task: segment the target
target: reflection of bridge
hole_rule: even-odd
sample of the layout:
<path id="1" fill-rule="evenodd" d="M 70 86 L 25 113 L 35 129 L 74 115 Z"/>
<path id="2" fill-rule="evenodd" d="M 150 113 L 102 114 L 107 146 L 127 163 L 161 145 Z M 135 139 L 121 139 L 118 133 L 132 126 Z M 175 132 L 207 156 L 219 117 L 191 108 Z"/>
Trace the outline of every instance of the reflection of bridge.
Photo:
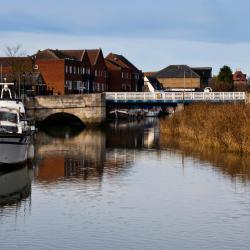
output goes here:
<path id="1" fill-rule="evenodd" d="M 106 92 L 106 103 L 109 105 L 114 105 L 121 104 L 125 105 L 134 104 L 160 105 L 165 105 L 183 103 L 206 102 L 216 103 L 237 102 L 246 102 L 247 97 L 245 92 L 153 92 L 155 93 L 149 92 Z"/>

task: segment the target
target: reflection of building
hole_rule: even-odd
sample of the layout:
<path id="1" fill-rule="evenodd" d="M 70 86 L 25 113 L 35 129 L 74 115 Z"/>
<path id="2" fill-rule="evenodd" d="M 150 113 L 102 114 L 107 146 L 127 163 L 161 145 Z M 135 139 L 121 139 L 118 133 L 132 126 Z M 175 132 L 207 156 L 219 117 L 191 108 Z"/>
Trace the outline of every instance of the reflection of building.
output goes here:
<path id="1" fill-rule="evenodd" d="M 144 122 L 139 123 L 135 122 L 131 123 L 114 125 L 107 130 L 106 134 L 100 131 L 94 130 L 86 130 L 74 137 L 68 139 L 60 138 L 53 138 L 41 132 L 37 134 L 36 141 L 36 155 L 38 160 L 37 163 L 37 179 L 42 182 L 51 183 L 69 178 L 80 178 L 96 181 L 101 181 L 103 174 L 110 176 L 126 170 L 135 159 L 135 150 L 139 148 L 150 148 L 155 146 L 158 140 L 157 134 L 154 129 L 151 128 L 154 123 L 152 121 L 148 123 Z M 146 130 L 142 129 L 142 125 Z"/>

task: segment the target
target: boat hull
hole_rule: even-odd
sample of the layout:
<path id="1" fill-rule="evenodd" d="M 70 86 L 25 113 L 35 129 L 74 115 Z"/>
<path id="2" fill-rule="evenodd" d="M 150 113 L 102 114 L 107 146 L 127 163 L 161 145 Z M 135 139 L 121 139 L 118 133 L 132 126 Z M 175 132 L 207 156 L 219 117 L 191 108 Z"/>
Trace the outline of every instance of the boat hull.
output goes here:
<path id="1" fill-rule="evenodd" d="M 21 164 L 27 161 L 28 153 L 28 148 L 30 136 L 28 135 L 18 134 L 14 134 L 10 135 L 0 134 L 0 165 L 4 165 Z"/>

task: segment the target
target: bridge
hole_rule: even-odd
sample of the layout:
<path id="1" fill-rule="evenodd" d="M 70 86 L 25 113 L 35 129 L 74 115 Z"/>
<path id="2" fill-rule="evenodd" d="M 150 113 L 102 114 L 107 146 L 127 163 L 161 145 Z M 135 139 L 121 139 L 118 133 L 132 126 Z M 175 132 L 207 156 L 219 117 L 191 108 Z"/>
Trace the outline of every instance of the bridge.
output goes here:
<path id="1" fill-rule="evenodd" d="M 115 106 L 129 107 L 134 106 L 159 106 L 182 105 L 186 103 L 204 102 L 217 103 L 244 103 L 249 102 L 249 96 L 244 92 L 164 92 L 107 92 L 102 94 L 83 94 L 75 95 L 53 96 L 39 96 L 26 98 L 25 102 L 27 115 L 39 122 L 43 121 L 52 116 L 58 114 L 68 114 L 78 118 L 84 125 L 89 125 L 102 123 L 106 118 L 106 107 L 111 108 Z"/>
<path id="2" fill-rule="evenodd" d="M 230 103 L 241 102 L 247 102 L 247 96 L 245 92 L 153 92 L 106 92 L 106 105 L 120 105 L 118 104 L 126 105 L 134 104 L 135 105 L 166 105 L 184 103 L 206 102 L 215 103 L 225 103 L 232 102 Z"/>
<path id="3" fill-rule="evenodd" d="M 26 108 L 27 116 L 32 118 L 36 121 L 39 122 L 43 121 L 52 116 L 58 114 L 66 114 L 71 115 L 78 118 L 83 124 L 88 125 L 98 124 L 103 122 L 106 117 L 106 113 L 105 94 L 82 94 L 80 95 L 75 95 L 53 96 L 42 96 L 30 97 L 26 98 L 25 103 Z"/>

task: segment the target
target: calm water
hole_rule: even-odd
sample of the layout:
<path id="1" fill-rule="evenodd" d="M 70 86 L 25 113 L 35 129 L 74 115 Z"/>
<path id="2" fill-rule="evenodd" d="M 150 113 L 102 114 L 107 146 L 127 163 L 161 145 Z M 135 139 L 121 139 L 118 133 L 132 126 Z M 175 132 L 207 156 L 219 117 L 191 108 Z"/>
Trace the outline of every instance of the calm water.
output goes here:
<path id="1" fill-rule="evenodd" d="M 0 250 L 18 249 L 23 250 L 58 249 L 94 249 L 153 249 L 250 249 L 250 160 L 236 155 L 205 152 L 196 153 L 189 149 L 177 146 L 173 143 L 165 143 L 159 134 L 158 121 L 148 120 L 140 123 L 118 124 L 111 124 L 104 131 L 96 130 L 72 131 L 67 128 L 37 133 L 31 153 L 32 158 L 27 165 L 12 171 L 0 170 Z M 36 153 L 32 157 L 32 150 Z"/>

